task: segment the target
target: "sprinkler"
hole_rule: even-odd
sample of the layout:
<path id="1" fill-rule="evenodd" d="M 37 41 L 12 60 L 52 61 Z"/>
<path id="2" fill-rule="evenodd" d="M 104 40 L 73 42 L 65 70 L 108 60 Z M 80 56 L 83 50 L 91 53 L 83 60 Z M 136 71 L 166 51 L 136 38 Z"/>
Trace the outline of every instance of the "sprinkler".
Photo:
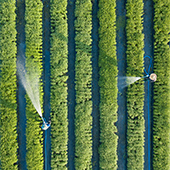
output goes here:
<path id="1" fill-rule="evenodd" d="M 140 78 L 144 78 L 144 79 L 149 77 L 148 73 L 147 75 Z"/>
<path id="2" fill-rule="evenodd" d="M 43 125 L 41 127 L 42 130 L 46 130 L 51 126 L 51 122 L 50 118 L 48 122 L 46 122 L 45 118 L 41 117 L 43 122 Z"/>

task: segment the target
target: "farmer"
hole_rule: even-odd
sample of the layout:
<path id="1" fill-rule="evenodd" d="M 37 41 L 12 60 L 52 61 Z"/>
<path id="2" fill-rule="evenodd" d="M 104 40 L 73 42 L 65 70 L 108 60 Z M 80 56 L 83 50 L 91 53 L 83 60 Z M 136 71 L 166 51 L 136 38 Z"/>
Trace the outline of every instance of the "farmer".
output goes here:
<path id="1" fill-rule="evenodd" d="M 157 75 L 155 73 L 151 73 L 153 74 L 150 74 L 149 79 L 151 82 L 155 82 L 157 78 Z"/>
<path id="2" fill-rule="evenodd" d="M 47 130 L 51 125 L 51 118 L 49 116 L 49 121 L 47 123 L 44 117 L 45 124 L 44 122 L 42 126 L 41 125 L 42 130 Z"/>
<path id="3" fill-rule="evenodd" d="M 152 73 L 152 74 L 144 76 L 143 79 L 144 77 L 144 81 L 146 81 L 150 80 L 151 83 L 156 81 L 157 77 L 158 76 L 154 73 Z"/>

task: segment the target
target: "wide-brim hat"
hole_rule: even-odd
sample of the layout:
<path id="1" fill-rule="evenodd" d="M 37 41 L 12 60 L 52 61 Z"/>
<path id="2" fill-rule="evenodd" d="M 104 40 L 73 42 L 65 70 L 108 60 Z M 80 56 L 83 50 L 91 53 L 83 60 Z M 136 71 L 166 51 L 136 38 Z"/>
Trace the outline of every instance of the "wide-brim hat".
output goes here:
<path id="1" fill-rule="evenodd" d="M 155 73 L 151 73 L 153 74 L 150 74 L 149 78 L 150 80 L 155 82 L 157 78 L 157 75 Z"/>

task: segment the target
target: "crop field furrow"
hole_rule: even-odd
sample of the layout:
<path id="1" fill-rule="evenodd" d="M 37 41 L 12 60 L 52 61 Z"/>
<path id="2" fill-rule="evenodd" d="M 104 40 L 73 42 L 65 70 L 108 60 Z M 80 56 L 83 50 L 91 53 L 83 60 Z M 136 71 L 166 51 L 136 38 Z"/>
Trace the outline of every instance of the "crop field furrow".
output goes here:
<path id="1" fill-rule="evenodd" d="M 116 11 L 115 13 L 116 1 L 114 0 L 99 0 L 99 10 L 98 14 L 99 22 L 100 27 L 99 28 L 99 66 L 99 72 L 100 102 L 100 135 L 99 158 L 99 163 L 100 169 L 115 170 L 117 169 L 117 142 L 118 138 L 117 134 L 117 128 L 115 124 L 117 121 L 117 111 L 118 107 L 117 102 L 117 95 L 118 91 L 117 86 L 117 77 L 118 72 L 117 67 L 116 44 L 116 28 L 115 24 L 116 20 Z"/>
<path id="2" fill-rule="evenodd" d="M 136 83 L 134 83 L 129 86 L 128 85 L 127 94 L 127 112 L 128 116 L 127 123 L 127 169 L 138 169 L 140 170 L 144 168 L 144 132 L 145 128 L 144 119 L 144 113 L 143 109 L 144 103 L 144 85 L 143 80 L 140 80 Z M 144 50 L 143 52 L 144 44 L 144 36 L 142 32 L 143 28 L 142 22 L 143 6 L 143 1 L 141 0 L 127 0 L 126 7 L 126 15 L 127 19 L 126 24 L 127 48 L 126 52 L 127 58 L 127 72 L 126 76 L 135 77 L 142 77 L 143 73 L 143 62 Z"/>
<path id="3" fill-rule="evenodd" d="M 170 166 L 170 161 L 169 163 L 170 155 L 169 156 L 170 148 L 170 142 L 169 138 L 170 128 L 169 121 L 170 123 L 170 102 L 169 98 L 170 94 L 170 69 L 169 71 L 170 65 L 170 50 L 169 45 L 170 33 L 169 35 L 170 29 L 169 21 L 170 19 L 170 1 L 168 0 L 154 0 L 154 71 L 157 75 L 160 78 L 155 82 L 154 86 L 154 90 L 153 123 L 153 170 L 157 170 L 161 169 L 168 170 Z"/>
<path id="4" fill-rule="evenodd" d="M 51 102 L 51 117 L 52 121 L 51 134 L 51 169 L 67 169 L 68 156 L 67 154 L 68 146 L 67 148 L 68 140 L 68 118 L 67 120 L 68 115 L 67 96 L 68 95 L 67 90 L 67 80 L 68 78 L 67 74 L 68 70 L 68 49 L 67 45 L 68 41 L 68 35 L 67 28 L 68 30 L 67 21 L 67 0 L 58 0 L 60 1 L 51 0 L 51 7 L 50 11 L 51 17 L 51 37 L 50 41 L 51 45 L 51 56 L 50 60 L 51 66 Z"/>
<path id="5" fill-rule="evenodd" d="M 92 136 L 91 132 L 92 124 L 92 115 L 91 117 L 92 109 L 92 96 L 91 89 L 92 73 L 91 56 L 92 58 L 91 50 L 91 46 L 92 38 L 91 40 L 92 20 L 92 4 L 90 0 L 76 0 L 75 5 L 75 18 L 76 16 L 75 25 L 75 44 L 76 49 L 75 72 L 75 85 L 76 95 L 75 118 L 75 169 L 79 170 L 91 169 L 92 167 L 91 161 L 92 157 Z"/>
<path id="6" fill-rule="evenodd" d="M 17 139 L 17 128 L 16 130 L 17 122 L 17 116 L 16 109 L 17 111 L 16 96 L 17 85 L 16 78 L 16 55 L 17 51 L 16 44 L 16 24 L 15 26 L 16 19 L 15 9 L 16 10 L 15 4 L 14 0 L 5 1 L 7 0 L 1 0 L 0 3 L 0 168 L 5 170 L 10 169 L 14 170 L 18 169 L 17 162 L 18 162 L 17 155 L 17 150 L 18 146 Z"/>
<path id="7" fill-rule="evenodd" d="M 75 17 L 74 13 L 75 7 L 75 0 L 72 0 L 68 2 L 67 10 L 68 22 L 68 82 L 67 80 L 68 88 L 68 122 L 69 120 L 68 129 L 68 166 L 70 170 L 72 169 L 76 169 L 74 167 L 74 161 L 75 151 L 74 153 L 75 146 L 75 142 L 74 125 L 74 121 L 75 103 L 75 36 L 74 23 Z"/>
<path id="8" fill-rule="evenodd" d="M 117 165 L 118 163 L 118 170 L 126 170 L 126 135 L 127 119 L 126 100 L 126 88 L 122 89 L 121 82 L 121 81 L 119 78 L 119 76 L 126 76 L 126 44 L 126 34 L 125 30 L 126 22 L 126 0 L 122 0 L 120 1 L 116 1 L 116 45 L 118 68 L 118 80 L 117 84 L 119 92 L 118 91 L 118 96 L 117 100 L 118 104 L 118 113 L 117 111 L 118 117 L 117 125 L 118 131 L 118 145 L 117 150 L 118 160 Z"/>
<path id="9" fill-rule="evenodd" d="M 43 59 L 42 57 L 43 65 L 43 70 L 42 74 L 43 88 L 44 93 L 43 100 L 43 105 L 44 115 L 43 115 L 48 121 L 50 118 L 50 110 L 51 112 L 50 105 L 50 30 L 51 32 L 50 25 L 50 7 L 49 9 L 50 4 L 50 0 L 43 0 L 43 13 L 42 17 L 43 29 L 43 51 Z M 44 155 L 44 170 L 50 169 L 51 165 L 51 129 L 48 129 L 48 131 L 45 131 L 44 136 L 44 151 L 43 149 Z"/>
<path id="10" fill-rule="evenodd" d="M 41 0 L 36 1 L 32 0 L 25 0 L 25 19 L 26 23 L 25 28 L 25 39 L 26 49 L 25 53 L 26 57 L 26 65 L 25 63 L 26 70 L 29 76 L 29 80 L 31 83 L 30 85 L 33 91 L 37 94 L 35 87 L 39 88 L 40 93 L 40 97 L 41 109 L 42 111 L 43 97 L 43 93 L 42 82 L 36 83 L 41 77 L 42 73 L 42 8 L 43 6 Z M 40 128 L 40 119 L 38 114 L 31 101 L 28 97 L 28 95 L 26 95 L 26 115 L 27 119 L 26 130 L 26 143 L 27 143 L 26 147 L 27 151 L 26 155 L 27 169 L 43 169 L 43 144 L 42 131 Z"/>
<path id="11" fill-rule="evenodd" d="M 68 3 L 67 9 L 68 25 L 68 82 L 67 80 L 68 88 L 68 165 L 69 169 L 73 169 L 74 170 L 74 161 L 75 151 L 74 153 L 75 146 L 74 121 L 75 103 L 75 34 L 74 23 L 75 17 L 74 13 L 75 7 L 75 0 L 70 0 Z"/>
<path id="12" fill-rule="evenodd" d="M 25 109 L 26 107 L 25 90 L 20 79 L 19 80 L 19 75 L 17 74 L 18 85 L 17 88 L 17 101 L 18 109 L 17 107 L 18 115 L 18 130 L 17 128 L 18 136 L 18 146 L 19 144 L 18 153 L 18 169 L 26 169 L 26 128 L 26 116 Z M 17 31 L 17 61 L 18 61 L 24 56 L 25 52 L 25 29 L 24 31 L 25 25 L 25 2 L 21 0 L 17 0 L 16 7 L 17 7 L 16 11 L 17 17 L 16 25 Z M 18 71 L 18 68 L 17 69 Z"/>
<path id="13" fill-rule="evenodd" d="M 92 127 L 92 142 L 93 140 L 92 149 L 93 154 L 92 157 L 92 169 L 94 170 L 98 170 L 99 168 L 99 156 L 98 152 L 99 140 L 100 132 L 99 123 L 99 104 L 100 100 L 99 89 L 98 80 L 99 82 L 99 76 L 98 57 L 98 43 L 99 39 L 98 36 L 98 32 L 99 24 L 97 15 L 98 11 L 98 0 L 95 0 L 91 3 L 93 4 L 92 7 L 92 57 L 91 62 L 92 60 L 92 104 L 93 102 L 92 111 L 93 122 Z"/>
<path id="14" fill-rule="evenodd" d="M 149 81 L 145 81 L 144 84 L 144 92 L 145 90 L 144 99 L 144 109 L 145 129 L 144 135 L 145 139 L 144 146 L 144 169 L 150 170 L 151 169 L 152 169 L 152 127 L 153 103 L 153 87 L 154 83 L 152 83 Z M 151 0 L 142 1 L 144 2 L 144 7 L 143 24 L 144 30 L 143 28 L 144 38 L 144 53 L 145 51 L 144 66 L 145 69 L 150 75 L 153 71 L 153 62 L 154 64 L 153 58 L 154 54 L 153 41 L 153 32 L 154 34 L 153 27 L 153 18 L 154 14 L 153 5 L 153 1 Z"/>

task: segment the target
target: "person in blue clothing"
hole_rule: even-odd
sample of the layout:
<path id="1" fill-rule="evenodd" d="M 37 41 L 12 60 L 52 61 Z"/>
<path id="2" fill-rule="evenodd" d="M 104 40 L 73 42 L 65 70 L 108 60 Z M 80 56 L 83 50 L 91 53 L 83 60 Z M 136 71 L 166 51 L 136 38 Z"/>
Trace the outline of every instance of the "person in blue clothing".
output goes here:
<path id="1" fill-rule="evenodd" d="M 47 130 L 51 125 L 51 118 L 49 116 L 49 121 L 47 123 L 45 117 L 44 120 L 42 127 L 41 125 L 42 130 Z"/>

